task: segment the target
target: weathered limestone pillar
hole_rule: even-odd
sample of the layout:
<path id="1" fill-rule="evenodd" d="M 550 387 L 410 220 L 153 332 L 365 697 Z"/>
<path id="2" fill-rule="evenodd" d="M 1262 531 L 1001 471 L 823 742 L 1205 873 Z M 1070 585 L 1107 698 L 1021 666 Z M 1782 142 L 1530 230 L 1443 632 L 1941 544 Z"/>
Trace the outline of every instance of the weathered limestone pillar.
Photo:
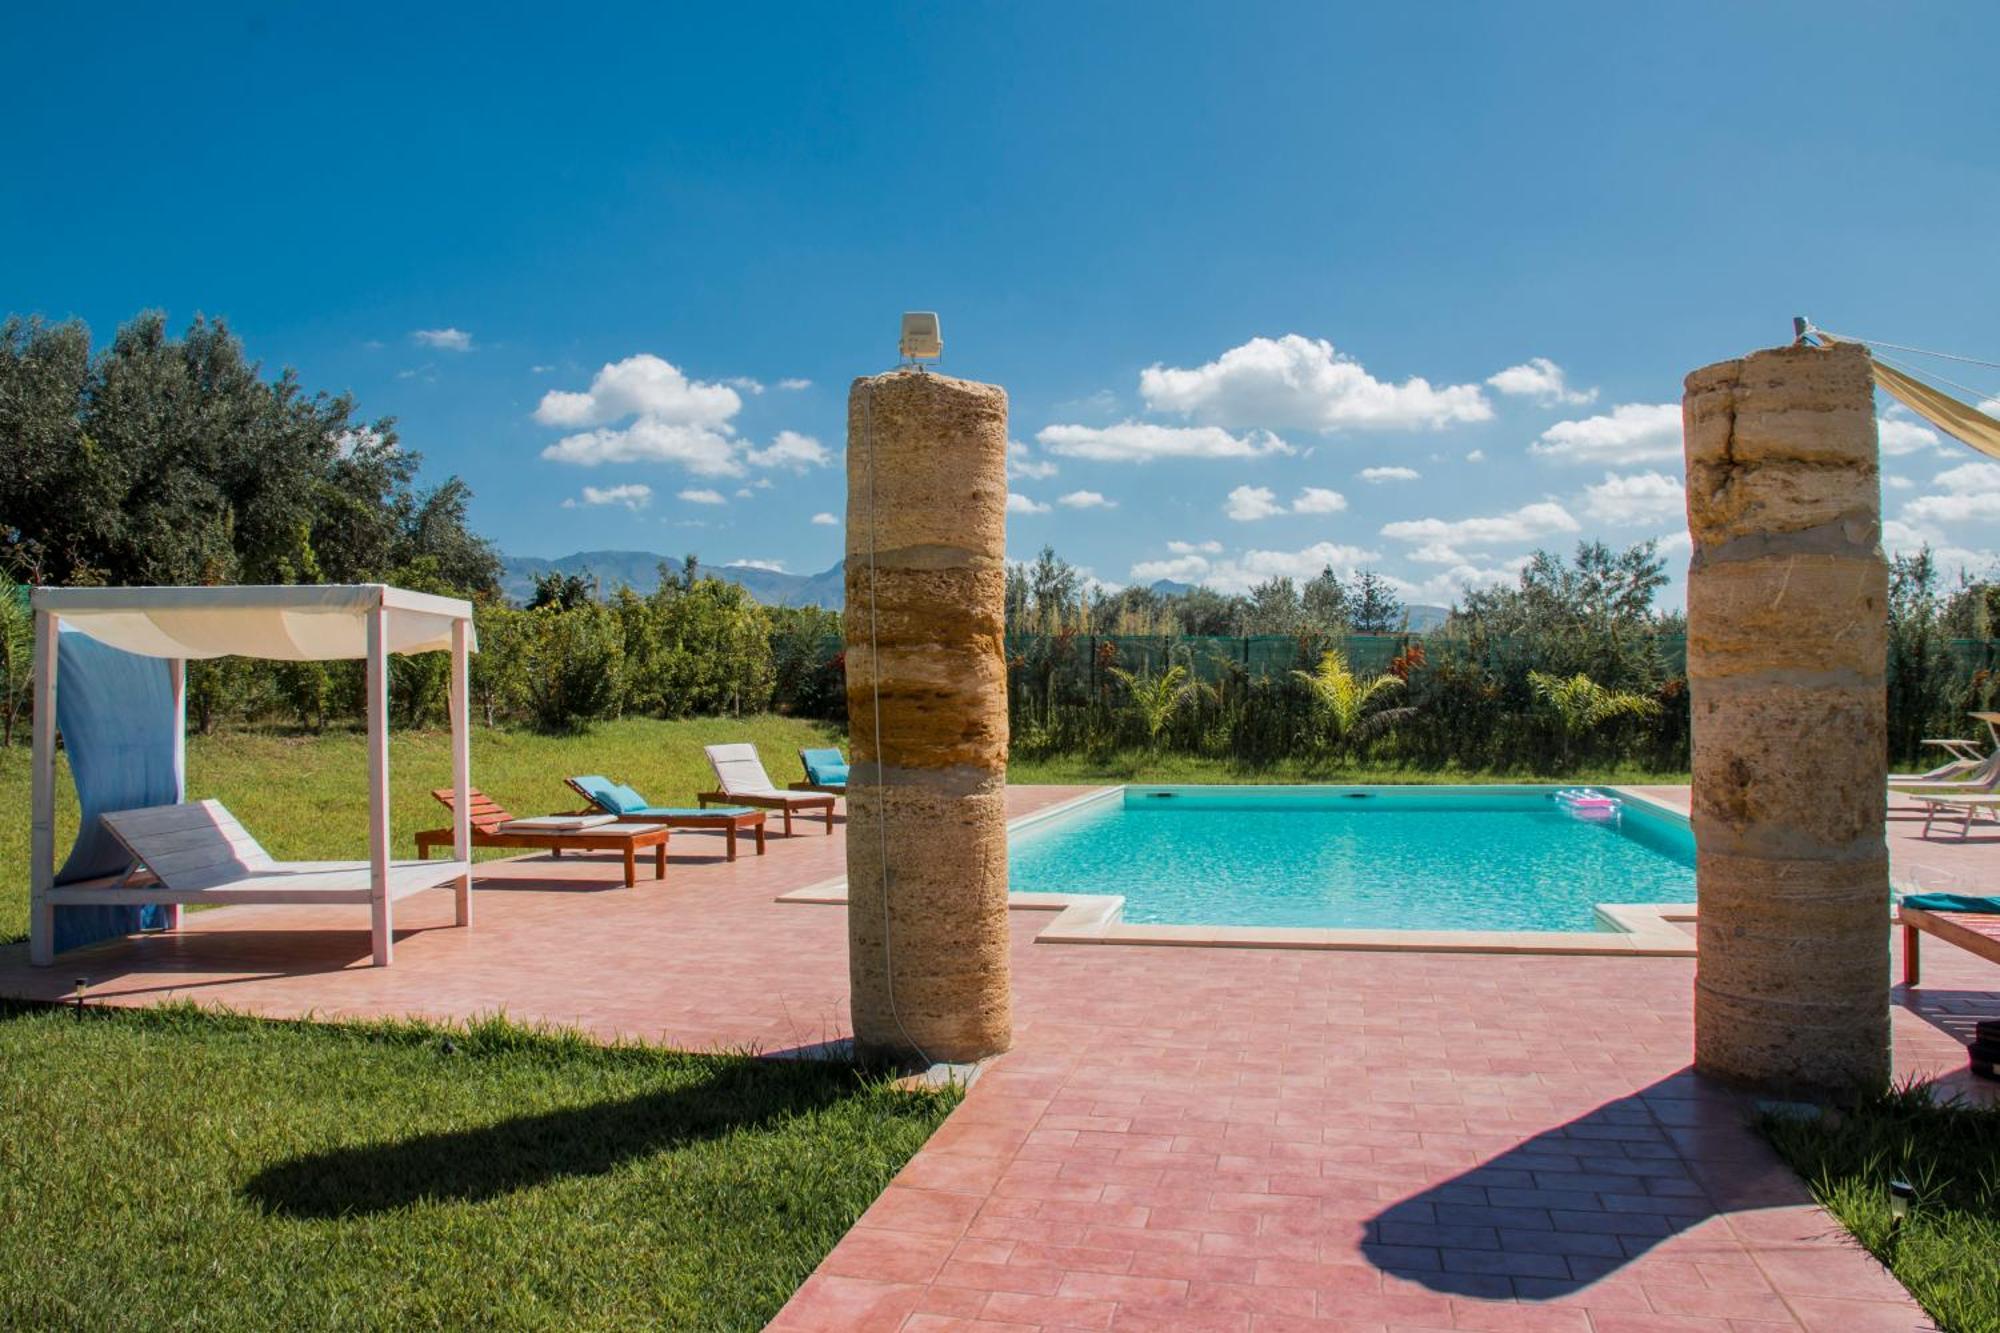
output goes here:
<path id="1" fill-rule="evenodd" d="M 863 1055 L 964 1062 L 1003 1052 L 1011 1043 L 1005 782 L 1008 730 L 1004 653 L 1006 394 L 996 386 L 907 370 L 854 381 L 849 404 L 845 635 L 852 765 L 848 793 L 847 857 L 851 1007 L 857 1046 Z"/>
<path id="2" fill-rule="evenodd" d="M 1688 589 L 1688 653 L 1693 749 L 1692 821 L 1698 845 L 1698 958 L 1695 1002 L 1696 1068 L 1727 1081 L 1791 1095 L 1837 1094 L 1885 1086 L 1890 1073 L 1888 864 L 1884 836 L 1886 764 L 1886 568 L 1879 542 L 1879 468 L 1869 355 L 1857 344 L 1765 350 L 1697 370 L 1685 379 L 1684 418 L 1688 515 L 1694 545 Z"/>

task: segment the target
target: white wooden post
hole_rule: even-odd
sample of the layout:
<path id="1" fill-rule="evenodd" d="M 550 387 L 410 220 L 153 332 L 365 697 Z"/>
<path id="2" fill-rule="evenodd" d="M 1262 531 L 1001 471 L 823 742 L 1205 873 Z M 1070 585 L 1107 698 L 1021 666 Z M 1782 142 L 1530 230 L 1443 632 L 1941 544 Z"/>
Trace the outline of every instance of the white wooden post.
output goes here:
<path id="1" fill-rule="evenodd" d="M 58 653 L 57 626 L 53 613 L 37 609 L 33 615 L 35 641 L 32 735 L 30 963 L 41 967 L 54 963 L 54 908 L 47 898 L 53 886 L 55 846 L 54 819 L 57 661 Z"/>
<path id="2" fill-rule="evenodd" d="M 455 883 L 457 925 L 470 927 L 472 919 L 470 817 L 471 791 L 469 741 L 469 667 L 471 624 L 470 620 L 460 619 L 453 622 L 451 654 L 450 719 L 452 738 L 454 802 L 453 813 L 454 858 L 465 865 L 465 872 Z"/>
<path id="3" fill-rule="evenodd" d="M 393 957 L 393 920 L 389 891 L 390 815 L 388 725 L 388 664 L 386 610 L 380 602 L 367 613 L 366 670 L 370 829 L 370 882 L 372 955 L 375 966 L 389 966 Z"/>
<path id="4" fill-rule="evenodd" d="M 173 754 L 175 781 L 175 802 L 186 802 L 186 675 L 187 665 L 184 659 L 169 659 L 168 666 L 172 700 Z M 177 931 L 182 927 L 182 904 L 162 904 L 166 930 Z"/>

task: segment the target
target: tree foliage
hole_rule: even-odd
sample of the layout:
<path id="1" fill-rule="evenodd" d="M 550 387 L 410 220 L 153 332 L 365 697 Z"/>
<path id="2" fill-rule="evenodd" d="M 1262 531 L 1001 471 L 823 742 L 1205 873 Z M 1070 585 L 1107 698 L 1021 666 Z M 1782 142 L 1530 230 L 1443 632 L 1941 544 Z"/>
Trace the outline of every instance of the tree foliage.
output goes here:
<path id="1" fill-rule="evenodd" d="M 0 324 L 0 451 L 10 462 L 0 473 L 0 558 L 30 582 L 79 585 L 352 582 L 389 579 L 422 562 L 442 585 L 465 595 L 497 592 L 498 557 L 467 525 L 468 489 L 455 476 L 426 491 L 416 487 L 421 457 L 400 447 L 392 419 L 361 422 L 351 397 L 307 393 L 289 368 L 268 379 L 224 323 L 197 317 L 178 340 L 169 335 L 163 314 L 148 312 L 123 325 L 108 347 L 94 351 L 84 324 L 12 317 Z"/>

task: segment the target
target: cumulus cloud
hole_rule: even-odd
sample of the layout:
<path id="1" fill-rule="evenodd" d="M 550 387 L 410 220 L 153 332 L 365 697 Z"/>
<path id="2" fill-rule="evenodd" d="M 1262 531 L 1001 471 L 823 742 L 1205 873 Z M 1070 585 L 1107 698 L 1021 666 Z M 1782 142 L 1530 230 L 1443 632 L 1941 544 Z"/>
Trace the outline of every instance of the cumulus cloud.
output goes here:
<path id="1" fill-rule="evenodd" d="M 1934 430 L 1902 417 L 1882 416 L 1877 418 L 1878 438 L 1881 453 L 1886 456 L 1901 456 L 1937 447 L 1941 444 L 1940 436 Z"/>
<path id="2" fill-rule="evenodd" d="M 1298 550 L 1249 549 L 1229 558 L 1210 558 L 1219 552 L 1186 551 L 1164 560 L 1141 561 L 1132 567 L 1130 577 L 1137 582 L 1164 580 L 1201 583 L 1224 592 L 1243 592 L 1268 579 L 1281 576 L 1307 581 L 1329 566 L 1342 577 L 1349 577 L 1359 568 L 1380 558 L 1379 552 L 1330 542 L 1320 542 Z M 1189 543 L 1169 543 L 1170 551 Z"/>
<path id="3" fill-rule="evenodd" d="M 813 514 L 810 521 L 813 525 L 832 526 L 837 526 L 840 521 L 834 514 L 825 511 Z"/>
<path id="4" fill-rule="evenodd" d="M 543 458 L 590 467 L 610 463 L 670 462 L 679 464 L 702 476 L 736 476 L 744 471 L 735 454 L 735 442 L 727 427 L 668 423 L 642 417 L 623 429 L 601 428 L 566 436 L 541 450 Z"/>
<path id="5" fill-rule="evenodd" d="M 1050 506 L 1046 503 L 1038 502 L 1022 493 L 1009 491 L 1006 502 L 1006 512 L 1017 514 L 1042 514 L 1050 512 Z"/>
<path id="6" fill-rule="evenodd" d="M 1318 487 L 1303 487 L 1289 505 L 1278 502 L 1271 488 L 1241 485 L 1229 492 L 1225 505 L 1226 516 L 1239 521 L 1254 521 L 1285 513 L 1304 514 L 1331 514 L 1347 509 L 1347 500 L 1338 492 Z"/>
<path id="7" fill-rule="evenodd" d="M 760 559 L 739 559 L 725 563 L 727 568 L 755 569 L 769 572 L 782 573 L 786 571 L 784 561 Z"/>
<path id="8" fill-rule="evenodd" d="M 1200 554 L 1218 554 L 1224 549 L 1221 541 L 1211 540 L 1195 543 L 1171 539 L 1167 544 L 1169 551 L 1179 555 Z"/>
<path id="9" fill-rule="evenodd" d="M 1421 476 L 1420 472 L 1412 468 L 1401 466 L 1375 466 L 1362 469 L 1358 475 L 1362 480 L 1371 484 L 1378 484 L 1418 480 Z"/>
<path id="10" fill-rule="evenodd" d="M 1459 423 L 1489 420 L 1493 410 L 1477 385 L 1435 386 L 1422 377 L 1412 377 L 1399 384 L 1377 379 L 1354 360 L 1337 352 L 1329 341 L 1288 334 L 1277 339 L 1257 337 L 1196 368 L 1176 368 L 1157 364 L 1141 372 L 1140 391 L 1150 410 L 1175 413 L 1228 428 L 1298 429 L 1327 432 L 1349 429 L 1437 429 Z"/>
<path id="11" fill-rule="evenodd" d="M 1056 475 L 1059 466 L 1051 461 L 1033 458 L 1031 447 L 1024 442 L 1009 440 L 1006 447 L 1006 474 L 1009 480 L 1026 479 L 1043 480 Z"/>
<path id="12" fill-rule="evenodd" d="M 453 352 L 466 352 L 472 350 L 473 342 L 471 333 L 452 327 L 412 330 L 409 336 L 417 345 Z"/>
<path id="13" fill-rule="evenodd" d="M 1425 547 L 1451 547 L 1532 541 L 1550 535 L 1573 533 L 1580 530 L 1580 524 L 1560 503 L 1543 500 L 1500 515 L 1450 521 L 1434 518 L 1400 521 L 1384 525 L 1380 531 L 1383 536 Z"/>
<path id="14" fill-rule="evenodd" d="M 1685 509 L 1684 487 L 1681 479 L 1661 472 L 1623 474 L 1607 473 L 1603 483 L 1586 487 L 1583 511 L 1591 518 L 1614 525 L 1656 524 L 1682 514 Z"/>
<path id="15" fill-rule="evenodd" d="M 813 437 L 789 430 L 781 430 L 767 448 L 749 448 L 744 456 L 752 465 L 769 468 L 785 467 L 801 473 L 811 467 L 828 465 L 831 456 L 824 445 Z"/>
<path id="16" fill-rule="evenodd" d="M 1510 367 L 1489 377 L 1485 383 L 1503 395 L 1532 398 L 1543 406 L 1570 405 L 1580 406 L 1594 401 L 1598 390 L 1579 391 L 1571 389 L 1566 382 L 1565 371 L 1548 357 L 1535 357 L 1524 363 Z"/>
<path id="17" fill-rule="evenodd" d="M 1912 479 L 1897 475 L 1884 474 L 1882 478 L 1883 485 L 1889 489 L 1900 490 L 1912 489 L 1917 485 Z"/>
<path id="18" fill-rule="evenodd" d="M 1288 443 L 1268 431 L 1258 430 L 1236 436 L 1218 426 L 1172 427 L 1129 420 L 1102 428 L 1071 424 L 1051 425 L 1040 430 L 1035 438 L 1052 454 L 1109 462 L 1146 462 L 1166 458 L 1250 458 L 1296 452 Z"/>
<path id="19" fill-rule="evenodd" d="M 1229 491 L 1225 505 L 1225 512 L 1229 518 L 1239 521 L 1254 521 L 1273 516 L 1284 512 L 1284 507 L 1276 503 L 1274 491 L 1269 488 L 1240 485 Z"/>
<path id="20" fill-rule="evenodd" d="M 700 489 L 691 488 L 681 490 L 676 494 L 680 500 L 691 503 L 707 505 L 722 505 L 726 503 L 725 497 L 717 490 L 704 488 Z"/>
<path id="21" fill-rule="evenodd" d="M 1682 417 L 1679 403 L 1659 404 L 1623 404 L 1613 407 L 1610 413 L 1552 424 L 1530 447 L 1531 454 L 1561 462 L 1615 465 L 1676 459 L 1682 454 Z"/>
<path id="22" fill-rule="evenodd" d="M 533 415 L 540 424 L 559 427 L 595 426 L 630 417 L 670 424 L 724 427 L 742 408 L 741 396 L 728 385 L 691 380 L 678 367 L 652 354 L 638 354 L 600 368 L 586 391 L 552 390 L 545 394 Z"/>
<path id="23" fill-rule="evenodd" d="M 1454 605 L 1466 592 L 1479 588 L 1514 585 L 1531 557 L 1522 555 L 1491 564 L 1479 564 L 1469 560 L 1462 560 L 1426 579 L 1413 581 L 1393 575 L 1385 575 L 1386 580 L 1398 597 L 1407 603 L 1442 605 Z"/>
<path id="24" fill-rule="evenodd" d="M 1465 461 L 1473 464 L 1482 463 L 1486 460 L 1486 453 L 1481 449 L 1476 448 L 1467 452 L 1464 456 Z"/>
<path id="25" fill-rule="evenodd" d="M 1088 490 L 1077 490 L 1059 497 L 1056 503 L 1072 509 L 1107 508 L 1117 508 L 1117 502 L 1109 500 L 1099 492 Z"/>
<path id="26" fill-rule="evenodd" d="M 1936 492 L 1911 500 L 1902 507 L 1901 516 L 1905 521 L 1920 524 L 1951 523 L 2000 519 L 2000 463 L 1972 462 L 1939 473 L 1933 480 Z"/>
<path id="27" fill-rule="evenodd" d="M 651 487 L 641 483 L 628 483 L 603 488 L 584 486 L 580 499 L 565 499 L 562 507 L 621 505 L 633 511 L 649 506 L 653 493 Z"/>
<path id="28" fill-rule="evenodd" d="M 806 378 L 798 377 L 788 377 L 779 380 L 776 386 L 780 391 L 796 392 L 808 389 L 812 386 L 812 381 Z"/>
<path id="29" fill-rule="evenodd" d="M 746 376 L 734 376 L 727 378 L 722 382 L 732 387 L 755 396 L 765 393 L 765 385 L 754 377 Z"/>

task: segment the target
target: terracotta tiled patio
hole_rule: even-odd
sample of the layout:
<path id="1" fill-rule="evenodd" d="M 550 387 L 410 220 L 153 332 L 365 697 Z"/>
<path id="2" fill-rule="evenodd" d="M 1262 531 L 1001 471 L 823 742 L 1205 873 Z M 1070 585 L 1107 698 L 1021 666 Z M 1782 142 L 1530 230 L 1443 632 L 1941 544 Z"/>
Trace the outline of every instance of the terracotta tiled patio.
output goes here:
<path id="1" fill-rule="evenodd" d="M 1875 1262 L 1847 1240 L 1745 1126 L 1743 1105 L 1689 1075 L 1691 960 L 1034 944 L 1044 912 L 1013 913 L 1017 1048 L 985 1071 L 966 1100 L 779 1316 L 780 1328 L 1568 1329 L 1596 1331 L 1921 1328 L 1921 1312 Z M 772 902 L 773 896 L 841 873 L 843 838 L 811 831 L 726 864 L 717 838 L 676 834 L 667 882 L 624 891 L 610 861 L 534 858 L 483 866 L 473 931 L 452 930 L 448 891 L 406 900 L 393 969 L 369 969 L 365 918 L 350 908 L 235 908 L 193 916 L 181 936 L 138 939 L 66 955 L 55 969 L 28 969 L 23 946 L 0 949 L 0 993 L 56 998 L 84 975 L 98 1004 L 189 998 L 272 1015 L 509 1014 L 693 1047 L 803 1048 L 846 1035 L 843 908 Z M 1975 1016 L 2000 1015 L 2000 970 L 1933 942 L 1916 1003 L 1898 992 L 1898 1068 L 1964 1086 L 1962 1033 Z M 1959 890 L 1982 886 L 2000 831 L 1921 843 L 1912 821 L 1891 823 L 1898 881 Z M 1075 788 L 1015 788 L 1015 814 L 1078 794 Z"/>

